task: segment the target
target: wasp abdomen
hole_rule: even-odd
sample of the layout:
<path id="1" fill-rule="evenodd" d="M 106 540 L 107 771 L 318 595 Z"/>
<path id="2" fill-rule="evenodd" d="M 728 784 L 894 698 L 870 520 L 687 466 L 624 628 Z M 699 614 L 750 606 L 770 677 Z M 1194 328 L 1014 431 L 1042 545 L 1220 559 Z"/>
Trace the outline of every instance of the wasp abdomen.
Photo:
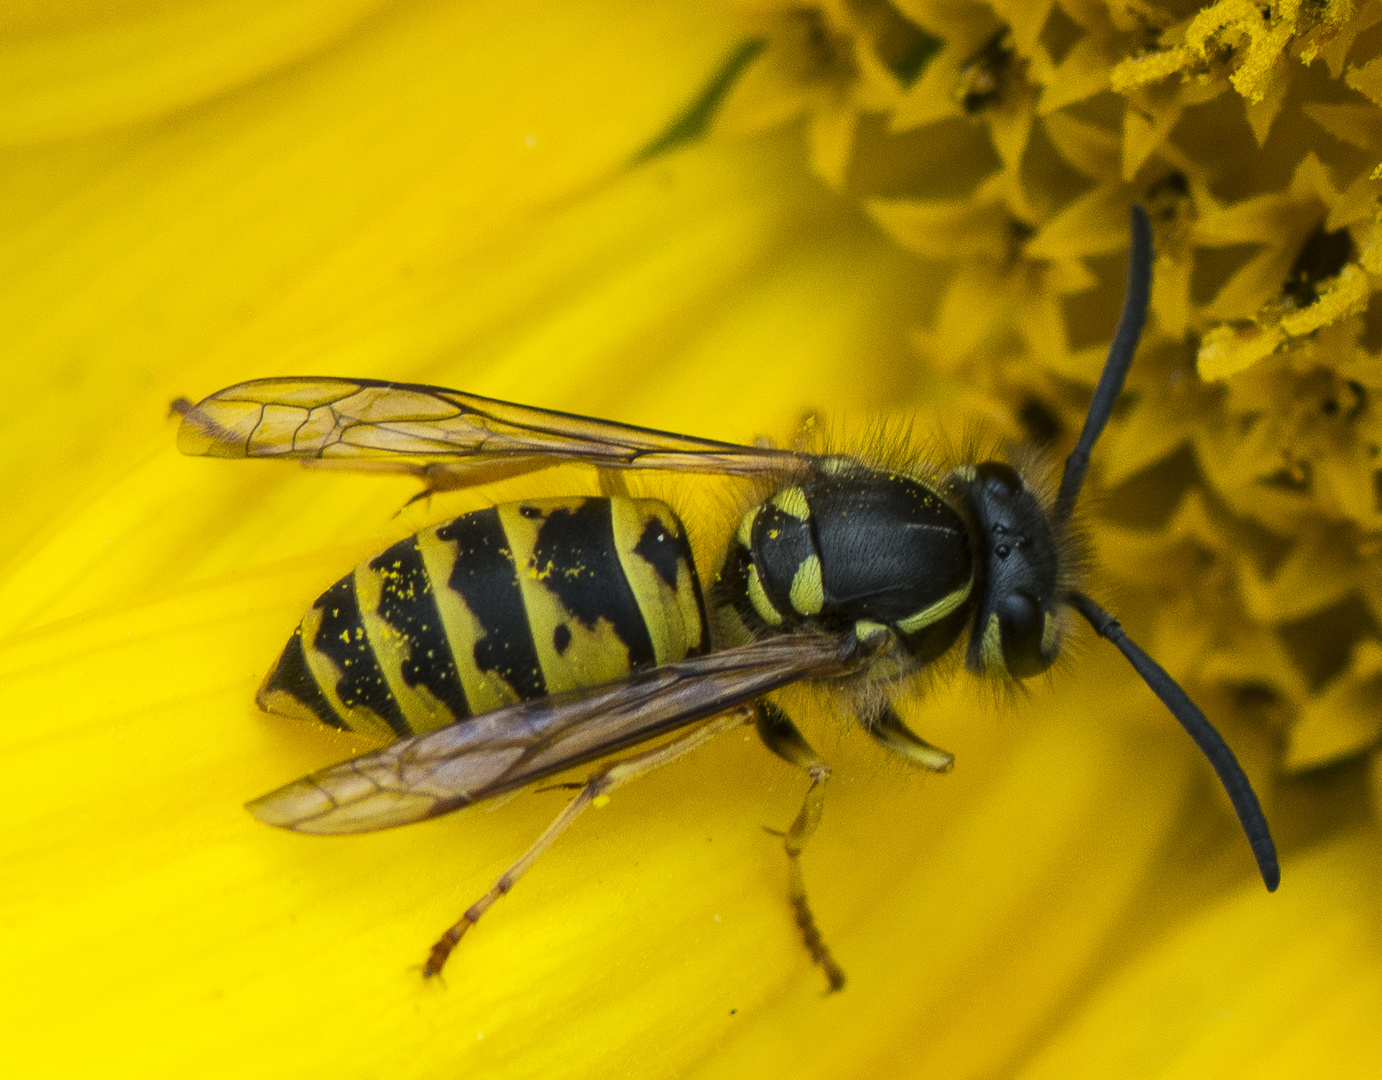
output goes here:
<path id="1" fill-rule="evenodd" d="M 976 573 L 969 530 L 959 512 L 928 485 L 908 476 L 862 470 L 786 488 L 748 513 L 742 522 L 720 578 L 721 597 L 753 636 L 795 630 L 806 624 L 841 630 L 862 622 L 886 625 L 897 633 L 909 652 L 925 662 L 949 647 L 964 628 Z"/>
<path id="2" fill-rule="evenodd" d="M 404 539 L 359 567 L 322 594 L 302 621 L 258 693 L 259 704 L 267 710 L 388 737 L 419 733 L 508 704 L 617 679 L 636 668 L 655 666 L 707 651 L 709 638 L 700 586 L 682 525 L 670 508 L 658 501 L 623 498 L 578 498 L 511 503 L 467 514 Z"/>

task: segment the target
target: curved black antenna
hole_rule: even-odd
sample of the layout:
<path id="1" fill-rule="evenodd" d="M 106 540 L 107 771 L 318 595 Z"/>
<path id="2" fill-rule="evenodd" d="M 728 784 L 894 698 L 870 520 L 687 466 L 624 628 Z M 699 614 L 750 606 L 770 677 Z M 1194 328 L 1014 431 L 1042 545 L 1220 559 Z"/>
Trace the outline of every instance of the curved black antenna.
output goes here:
<path id="1" fill-rule="evenodd" d="M 1266 888 L 1274 892 L 1280 883 L 1280 870 L 1274 841 L 1257 797 L 1233 753 L 1203 713 L 1164 669 L 1129 638 L 1113 616 L 1084 594 L 1072 591 L 1064 598 L 1082 614 L 1099 634 L 1117 647 L 1185 729 L 1210 762 L 1228 795 L 1250 845 Z"/>
<path id="2" fill-rule="evenodd" d="M 1131 207 L 1131 238 L 1126 289 L 1121 314 L 1105 365 L 1099 379 L 1077 444 L 1066 461 L 1054 513 L 1057 524 L 1067 520 L 1073 508 L 1086 474 L 1092 448 L 1106 425 L 1133 359 L 1145 321 L 1150 295 L 1153 259 L 1151 229 L 1146 211 L 1138 204 Z"/>

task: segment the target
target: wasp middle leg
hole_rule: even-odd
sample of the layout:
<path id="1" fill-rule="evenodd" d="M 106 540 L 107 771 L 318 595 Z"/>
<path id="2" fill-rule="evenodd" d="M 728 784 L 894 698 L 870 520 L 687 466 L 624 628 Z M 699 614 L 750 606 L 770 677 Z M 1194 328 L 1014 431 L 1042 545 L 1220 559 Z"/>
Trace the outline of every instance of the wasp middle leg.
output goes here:
<path id="1" fill-rule="evenodd" d="M 782 837 L 789 864 L 789 898 L 802 939 L 813 961 L 821 967 L 827 979 L 829 994 L 841 990 L 846 983 L 846 975 L 824 942 L 808 900 L 800 859 L 806 845 L 818 827 L 823 809 L 824 785 L 832 770 L 816 753 L 790 719 L 780 708 L 768 701 L 760 701 L 756 707 L 756 729 L 764 744 L 781 758 L 805 771 L 811 780 L 800 811 L 786 834 L 769 830 Z"/>

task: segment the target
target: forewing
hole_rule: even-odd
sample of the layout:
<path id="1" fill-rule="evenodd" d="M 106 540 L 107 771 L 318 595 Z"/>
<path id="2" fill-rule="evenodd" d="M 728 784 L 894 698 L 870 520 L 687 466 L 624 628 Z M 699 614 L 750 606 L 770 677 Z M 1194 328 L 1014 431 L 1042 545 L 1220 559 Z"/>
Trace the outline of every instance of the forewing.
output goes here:
<path id="1" fill-rule="evenodd" d="M 229 387 L 186 409 L 177 443 L 186 454 L 228 458 L 281 458 L 366 469 L 386 469 L 426 476 L 435 488 L 474 483 L 576 459 L 607 468 L 644 468 L 751 475 L 797 471 L 805 467 L 806 456 L 790 451 L 720 442 L 494 400 L 439 387 L 368 380 L 304 377 L 254 380 Z"/>
<path id="2" fill-rule="evenodd" d="M 643 671 L 576 695 L 524 702 L 449 725 L 312 774 L 247 804 L 253 814 L 266 823 L 307 833 L 349 833 L 370 831 L 427 819 L 521 787 L 568 768 L 734 708 L 789 683 L 808 678 L 826 678 L 846 673 L 855 659 L 850 637 L 833 635 L 777 637 Z"/>

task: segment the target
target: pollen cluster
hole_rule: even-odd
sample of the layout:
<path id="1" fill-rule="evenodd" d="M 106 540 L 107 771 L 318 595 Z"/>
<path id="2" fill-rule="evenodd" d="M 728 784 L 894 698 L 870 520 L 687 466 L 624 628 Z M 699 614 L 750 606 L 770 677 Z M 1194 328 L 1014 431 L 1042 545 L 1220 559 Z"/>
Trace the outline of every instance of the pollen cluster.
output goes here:
<path id="1" fill-rule="evenodd" d="M 1287 770 L 1306 770 L 1371 752 L 1382 729 L 1382 305 L 1372 299 L 1382 277 L 1382 0 L 1226 0 L 1199 8 L 1195 3 L 1085 0 L 895 0 L 759 3 L 743 6 L 762 46 L 724 100 L 717 122 L 739 130 L 804 117 L 813 166 L 828 184 L 859 202 L 900 245 L 949 269 L 946 290 L 915 332 L 921 379 L 951 380 L 972 409 L 1062 454 L 1074 438 L 1118 310 L 1130 202 L 1146 205 L 1154 223 L 1156 258 L 1151 317 L 1121 408 L 1097 452 L 1090 520 L 1096 556 L 1115 592 L 1155 591 L 1146 644 L 1198 695 L 1267 726 L 1279 738 Z"/>

